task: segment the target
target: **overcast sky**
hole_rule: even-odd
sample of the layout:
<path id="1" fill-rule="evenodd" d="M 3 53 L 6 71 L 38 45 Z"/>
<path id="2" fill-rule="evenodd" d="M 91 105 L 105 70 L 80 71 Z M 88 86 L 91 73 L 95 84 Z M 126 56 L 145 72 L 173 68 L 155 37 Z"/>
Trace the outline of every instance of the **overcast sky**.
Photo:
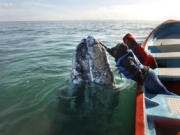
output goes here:
<path id="1" fill-rule="evenodd" d="M 104 19 L 123 20 L 157 20 L 176 19 L 180 19 L 180 0 L 0 0 L 0 21 L 20 21 L 43 20 L 89 20 L 91 19 L 96 20 L 100 19 L 100 20 Z"/>

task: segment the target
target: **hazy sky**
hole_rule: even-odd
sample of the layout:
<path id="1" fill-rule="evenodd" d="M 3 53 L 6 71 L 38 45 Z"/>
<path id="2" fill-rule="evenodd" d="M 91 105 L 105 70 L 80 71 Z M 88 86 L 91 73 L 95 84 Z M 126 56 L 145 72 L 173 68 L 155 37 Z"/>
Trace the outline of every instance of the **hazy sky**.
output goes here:
<path id="1" fill-rule="evenodd" d="M 180 0 L 0 0 L 0 21 L 8 21 L 41 20 L 76 20 L 103 19 L 134 20 L 157 20 L 176 19 L 180 19 Z"/>

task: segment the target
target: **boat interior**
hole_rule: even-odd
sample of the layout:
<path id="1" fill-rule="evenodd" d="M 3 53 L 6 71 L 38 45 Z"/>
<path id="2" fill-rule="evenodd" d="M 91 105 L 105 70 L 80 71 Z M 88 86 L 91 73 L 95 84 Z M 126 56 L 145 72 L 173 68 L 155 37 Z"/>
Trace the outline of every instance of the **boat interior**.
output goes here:
<path id="1" fill-rule="evenodd" d="M 146 45 L 146 50 L 153 54 L 158 64 L 158 68 L 154 70 L 159 77 L 162 83 L 171 91 L 177 94 L 178 95 L 180 95 L 180 22 L 173 22 L 175 23 L 171 23 L 163 24 L 153 32 L 148 41 Z M 145 105 L 146 130 L 145 131 L 147 135 L 176 135 L 180 130 L 180 98 L 179 96 L 158 94 L 159 95 L 147 94 L 145 92 L 145 96 L 158 103 L 159 105 L 153 107 L 145 104 Z"/>

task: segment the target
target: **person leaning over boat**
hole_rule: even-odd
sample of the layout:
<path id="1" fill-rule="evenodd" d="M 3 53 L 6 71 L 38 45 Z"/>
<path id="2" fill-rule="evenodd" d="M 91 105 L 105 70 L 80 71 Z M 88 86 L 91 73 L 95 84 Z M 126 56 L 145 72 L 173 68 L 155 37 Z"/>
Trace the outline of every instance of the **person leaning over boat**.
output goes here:
<path id="1" fill-rule="evenodd" d="M 129 49 L 133 49 L 132 50 L 141 63 L 146 66 L 150 66 L 153 69 L 157 68 L 157 66 L 158 68 L 157 63 L 155 59 L 150 53 L 146 52 L 142 45 L 137 43 L 136 39 L 129 33 L 127 34 L 123 37 L 124 44 L 125 43 L 128 47 Z"/>
<path id="2" fill-rule="evenodd" d="M 174 95 L 174 93 L 172 93 L 163 85 L 159 79 L 155 74 L 152 69 L 151 69 L 147 66 L 142 65 L 137 58 L 131 49 L 128 49 L 128 47 L 122 43 L 123 44 L 118 44 L 114 47 L 110 49 L 111 48 L 106 47 L 103 43 L 99 41 L 100 44 L 106 49 L 109 54 L 115 58 L 116 65 L 121 73 L 123 73 L 126 78 L 131 79 L 137 82 L 140 87 L 142 87 L 144 83 L 145 88 L 149 91 L 148 92 L 155 94 L 159 94 L 157 93 L 163 94 Z M 140 90 L 139 88 L 138 90 Z"/>

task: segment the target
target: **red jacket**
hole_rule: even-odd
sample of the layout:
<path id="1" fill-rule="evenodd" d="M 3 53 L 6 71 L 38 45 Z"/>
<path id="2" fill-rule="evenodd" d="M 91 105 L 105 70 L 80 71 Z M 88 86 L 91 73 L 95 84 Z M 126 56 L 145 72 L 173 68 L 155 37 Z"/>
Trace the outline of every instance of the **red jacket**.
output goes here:
<path id="1" fill-rule="evenodd" d="M 134 47 L 133 51 L 135 54 L 139 59 L 142 64 L 148 66 L 152 66 L 155 61 L 154 57 L 149 53 L 145 51 L 145 49 L 141 46 L 143 45 L 137 44 L 135 48 Z"/>
<path id="2" fill-rule="evenodd" d="M 135 38 L 129 33 L 125 35 L 123 39 L 124 42 L 126 43 L 127 38 L 129 38 L 133 40 L 135 40 L 133 41 L 137 44 L 134 45 L 134 47 L 133 51 L 143 65 L 148 66 L 152 66 L 155 61 L 154 57 L 149 53 L 145 51 L 145 50 L 142 45 L 138 44 Z"/>

